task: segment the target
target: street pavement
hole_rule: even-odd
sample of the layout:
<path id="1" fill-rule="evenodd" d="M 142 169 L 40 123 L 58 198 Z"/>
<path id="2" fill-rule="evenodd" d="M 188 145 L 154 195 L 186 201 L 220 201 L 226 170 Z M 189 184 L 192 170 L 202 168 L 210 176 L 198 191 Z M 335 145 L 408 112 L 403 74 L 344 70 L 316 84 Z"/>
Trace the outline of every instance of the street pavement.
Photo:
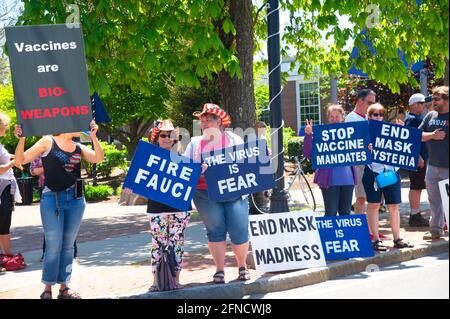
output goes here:
<path id="1" fill-rule="evenodd" d="M 150 267 L 150 240 L 148 218 L 145 212 L 146 206 L 119 206 L 115 203 L 88 203 L 78 238 L 78 259 L 74 263 L 71 287 L 85 298 L 239 298 L 249 295 L 286 290 L 313 284 L 362 271 L 366 265 L 375 261 L 368 259 L 356 259 L 334 263 L 318 269 L 308 269 L 282 273 L 260 273 L 251 268 L 252 280 L 246 283 L 236 282 L 237 271 L 230 246 L 226 258 L 226 285 L 213 285 L 211 282 L 215 269 L 212 257 L 208 252 L 204 226 L 198 218 L 192 220 L 186 231 L 184 266 L 181 276 L 181 282 L 186 288 L 172 292 L 148 293 L 148 287 L 153 283 Z M 38 203 L 31 206 L 17 206 L 13 216 L 11 234 L 13 251 L 22 252 L 28 265 L 24 270 L 10 272 L 0 272 L 0 298 L 37 299 L 44 288 L 40 282 L 42 264 L 39 260 L 41 256 L 42 238 L 42 230 Z M 423 241 L 422 236 L 428 229 L 407 227 L 409 205 L 407 201 L 408 187 L 403 187 L 402 194 L 404 201 L 401 207 L 403 237 L 416 245 L 414 249 L 401 251 L 395 250 L 373 257 L 378 264 L 390 264 L 448 251 L 448 234 L 444 239 L 437 241 Z M 388 214 L 381 214 L 380 219 L 380 231 L 389 236 L 390 230 L 387 220 Z M 427 210 L 428 205 L 425 191 L 421 199 L 422 209 Z M 322 201 L 321 190 L 314 188 L 315 196 L 320 205 Z M 301 198 L 299 192 L 293 191 L 291 195 L 293 199 Z M 385 243 L 392 246 L 392 241 Z M 53 295 L 57 294 L 56 287 Z"/>
<path id="2" fill-rule="evenodd" d="M 367 271 L 318 284 L 295 289 L 272 293 L 246 296 L 246 299 L 449 299 L 449 267 L 448 252 L 440 255 L 426 257 L 384 267 L 380 267 L 375 271 Z"/>

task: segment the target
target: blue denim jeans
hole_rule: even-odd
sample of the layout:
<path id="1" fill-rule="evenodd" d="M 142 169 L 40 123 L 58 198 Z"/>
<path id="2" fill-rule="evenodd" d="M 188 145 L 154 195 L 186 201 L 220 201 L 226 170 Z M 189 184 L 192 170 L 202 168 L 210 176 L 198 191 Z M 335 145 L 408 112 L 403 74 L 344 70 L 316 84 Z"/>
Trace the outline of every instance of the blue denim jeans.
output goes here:
<path id="1" fill-rule="evenodd" d="M 59 192 L 46 192 L 42 194 L 40 205 L 41 219 L 43 224 L 46 247 L 43 264 L 42 283 L 49 285 L 54 285 L 55 283 L 66 284 L 70 282 L 72 270 L 73 255 L 74 253 L 73 248 L 81 223 L 86 204 L 84 197 L 77 199 L 74 198 L 74 188 L 70 188 Z"/>
<path id="2" fill-rule="evenodd" d="M 354 186 L 352 185 L 346 185 L 344 186 L 332 186 L 327 189 L 321 188 L 322 193 L 324 201 L 325 211 L 325 216 L 336 216 L 339 212 L 339 216 L 346 215 L 350 215 L 351 211 L 352 201 Z"/>
<path id="3" fill-rule="evenodd" d="M 197 190 L 193 199 L 196 207 L 206 227 L 208 240 L 210 242 L 221 242 L 226 241 L 226 235 L 229 234 L 230 239 L 233 244 L 238 245 L 243 244 L 249 241 L 249 234 L 248 230 L 249 222 L 249 205 L 248 198 L 244 199 L 238 198 L 240 199 L 224 202 L 214 202 L 209 200 L 208 194 L 207 190 Z"/>

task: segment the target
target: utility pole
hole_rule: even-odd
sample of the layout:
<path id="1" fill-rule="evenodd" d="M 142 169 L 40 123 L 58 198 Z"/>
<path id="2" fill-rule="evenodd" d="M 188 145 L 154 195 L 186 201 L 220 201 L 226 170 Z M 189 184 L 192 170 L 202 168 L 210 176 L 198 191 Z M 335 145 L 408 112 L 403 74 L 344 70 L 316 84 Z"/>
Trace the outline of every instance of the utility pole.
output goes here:
<path id="1" fill-rule="evenodd" d="M 268 49 L 269 71 L 269 81 L 270 103 L 269 103 L 271 119 L 270 123 L 272 131 L 271 135 L 272 163 L 276 169 L 275 175 L 276 185 L 272 192 L 270 208 L 271 213 L 289 212 L 287 192 L 285 191 L 284 172 L 283 125 L 281 102 L 281 68 L 280 43 L 279 0 L 268 0 Z"/>

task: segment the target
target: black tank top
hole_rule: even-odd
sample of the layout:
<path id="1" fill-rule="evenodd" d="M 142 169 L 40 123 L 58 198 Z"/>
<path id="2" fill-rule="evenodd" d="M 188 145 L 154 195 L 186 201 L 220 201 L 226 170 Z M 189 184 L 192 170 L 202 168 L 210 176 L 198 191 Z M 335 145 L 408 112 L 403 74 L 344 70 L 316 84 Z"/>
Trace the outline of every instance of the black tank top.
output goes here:
<path id="1" fill-rule="evenodd" d="M 58 192 L 66 189 L 75 184 L 77 179 L 81 178 L 81 146 L 76 142 L 76 147 L 74 152 L 67 152 L 60 149 L 55 140 L 52 137 L 52 146 L 50 151 L 46 157 L 42 157 L 42 162 L 44 170 L 45 184 L 51 191 Z"/>

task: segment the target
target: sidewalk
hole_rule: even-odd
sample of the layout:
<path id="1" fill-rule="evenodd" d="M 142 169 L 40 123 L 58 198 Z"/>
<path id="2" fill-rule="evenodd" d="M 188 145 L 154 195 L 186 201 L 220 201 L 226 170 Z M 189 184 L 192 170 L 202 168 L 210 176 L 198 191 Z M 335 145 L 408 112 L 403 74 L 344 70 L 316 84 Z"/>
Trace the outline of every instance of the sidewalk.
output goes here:
<path id="1" fill-rule="evenodd" d="M 88 204 L 78 238 L 79 259 L 74 263 L 73 275 L 71 287 L 86 298 L 241 298 L 249 294 L 264 293 L 289 289 L 317 283 L 349 274 L 364 272 L 367 266 L 390 264 L 448 251 L 448 233 L 443 240 L 433 241 L 424 241 L 422 237 L 427 228 L 407 228 L 409 204 L 405 202 L 401 204 L 402 224 L 402 236 L 416 246 L 412 249 L 402 250 L 393 250 L 369 258 L 361 258 L 338 262 L 329 263 L 327 267 L 294 271 L 282 273 L 260 273 L 251 269 L 252 280 L 245 283 L 235 282 L 237 275 L 231 248 L 228 249 L 225 272 L 227 285 L 212 285 L 211 280 L 215 270 L 212 258 L 208 251 L 203 224 L 197 219 L 192 220 L 186 232 L 184 268 L 181 274 L 181 281 L 186 288 L 174 292 L 146 293 L 152 282 L 149 258 L 150 238 L 148 231 L 148 219 L 145 213 L 145 206 L 119 206 L 114 203 L 100 204 Z M 11 298 L 36 299 L 43 290 L 40 282 L 42 265 L 39 261 L 42 243 L 42 228 L 40 224 L 39 205 L 17 206 L 13 216 L 13 223 L 11 231 L 13 251 L 23 251 L 28 267 L 22 271 L 0 273 L 0 299 Z M 380 231 L 386 235 L 391 235 L 386 213 L 380 216 Z M 422 209 L 428 209 L 426 191 L 422 196 Z M 402 199 L 407 200 L 408 187 L 402 188 Z M 316 200 L 322 202 L 320 190 L 314 189 Z M 386 240 L 385 244 L 391 247 L 392 241 Z M 297 198 L 300 194 L 293 192 L 292 197 Z M 53 295 L 57 294 L 56 287 Z"/>

